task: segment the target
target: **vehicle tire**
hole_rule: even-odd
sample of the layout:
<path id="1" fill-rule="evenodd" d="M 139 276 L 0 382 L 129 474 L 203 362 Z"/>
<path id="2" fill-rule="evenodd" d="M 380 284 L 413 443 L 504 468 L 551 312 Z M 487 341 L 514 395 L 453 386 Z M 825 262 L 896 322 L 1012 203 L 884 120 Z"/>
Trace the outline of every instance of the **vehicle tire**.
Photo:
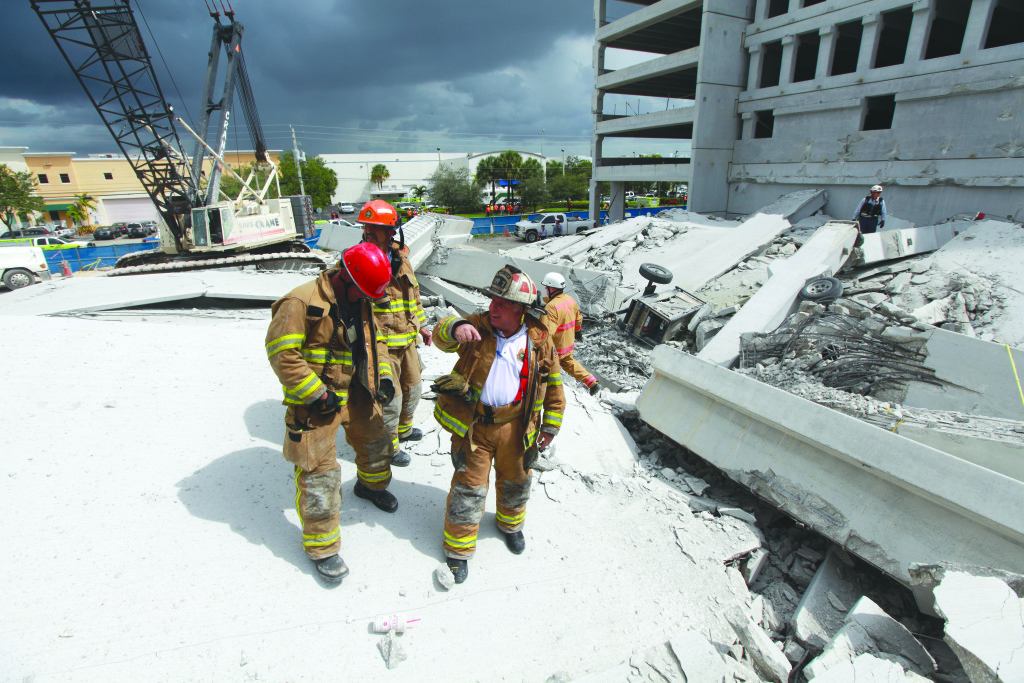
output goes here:
<path id="1" fill-rule="evenodd" d="M 29 271 L 24 269 L 16 268 L 6 272 L 3 277 L 3 283 L 11 290 L 17 289 L 31 285 L 35 280 L 35 276 Z"/>
<path id="2" fill-rule="evenodd" d="M 642 277 L 657 284 L 668 284 L 672 281 L 673 277 L 672 273 L 667 269 L 656 264 L 650 263 L 645 263 L 640 266 L 639 271 Z"/>
<path id="3" fill-rule="evenodd" d="M 538 239 L 538 233 L 531 230 L 526 233 L 526 241 L 530 243 L 536 242 Z"/>
<path id="4" fill-rule="evenodd" d="M 801 300 L 812 301 L 831 301 L 840 297 L 843 292 L 843 285 L 841 281 L 832 277 L 822 277 L 809 282 L 800 290 L 799 297 Z"/>

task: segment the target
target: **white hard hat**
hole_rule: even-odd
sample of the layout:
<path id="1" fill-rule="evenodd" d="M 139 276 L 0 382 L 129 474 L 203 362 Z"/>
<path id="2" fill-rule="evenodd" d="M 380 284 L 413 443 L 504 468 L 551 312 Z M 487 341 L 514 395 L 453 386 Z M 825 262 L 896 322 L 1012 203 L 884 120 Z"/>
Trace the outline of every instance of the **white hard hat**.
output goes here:
<path id="1" fill-rule="evenodd" d="M 883 189 L 881 185 L 875 185 L 871 187 L 871 191 L 874 192 L 878 192 L 882 193 Z"/>
<path id="2" fill-rule="evenodd" d="M 565 289 L 566 285 L 564 276 L 557 272 L 548 272 L 542 280 L 542 286 L 558 289 Z"/>

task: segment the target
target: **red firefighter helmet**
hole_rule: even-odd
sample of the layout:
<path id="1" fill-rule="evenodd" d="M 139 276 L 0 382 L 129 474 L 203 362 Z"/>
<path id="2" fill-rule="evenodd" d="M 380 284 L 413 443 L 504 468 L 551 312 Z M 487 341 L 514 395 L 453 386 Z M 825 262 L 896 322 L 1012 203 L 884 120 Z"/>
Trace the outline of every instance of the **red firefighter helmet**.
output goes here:
<path id="1" fill-rule="evenodd" d="M 359 289 L 367 296 L 374 299 L 383 298 L 392 276 L 391 266 L 389 260 L 380 248 L 370 242 L 362 242 L 345 250 L 342 254 L 341 262 L 346 272 Z"/>
<path id="2" fill-rule="evenodd" d="M 357 220 L 361 223 L 365 224 L 378 225 L 395 229 L 399 227 L 399 217 L 395 208 L 389 203 L 383 200 L 372 200 L 364 205 L 360 211 Z"/>

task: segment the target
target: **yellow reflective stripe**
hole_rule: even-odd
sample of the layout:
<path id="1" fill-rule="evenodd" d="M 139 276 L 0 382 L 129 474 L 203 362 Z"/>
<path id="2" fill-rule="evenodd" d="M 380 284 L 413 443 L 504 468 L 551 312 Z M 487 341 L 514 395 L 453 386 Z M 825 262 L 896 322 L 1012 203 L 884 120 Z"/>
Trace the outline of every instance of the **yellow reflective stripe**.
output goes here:
<path id="1" fill-rule="evenodd" d="M 287 394 L 303 399 L 307 398 L 317 392 L 324 385 L 315 373 L 310 373 L 306 378 L 295 387 L 290 389 L 285 389 Z"/>
<path id="2" fill-rule="evenodd" d="M 328 362 L 328 349 L 302 349 L 301 353 L 304 360 L 322 365 Z M 343 351 L 336 351 L 329 364 L 352 365 L 353 363 L 351 351 Z"/>
<path id="3" fill-rule="evenodd" d="M 496 510 L 496 519 L 510 526 L 514 526 L 522 523 L 525 519 L 525 508 L 523 511 L 513 516 L 503 515 L 500 510 Z"/>
<path id="4" fill-rule="evenodd" d="M 284 350 L 292 348 L 299 348 L 305 340 L 305 335 L 301 333 L 297 334 L 291 334 L 280 337 L 271 341 L 266 344 L 267 356 L 269 358 Z"/>
<path id="5" fill-rule="evenodd" d="M 563 419 L 563 414 L 557 412 L 551 411 L 546 411 L 543 420 L 543 424 L 548 424 L 553 426 L 560 427 Z"/>
<path id="6" fill-rule="evenodd" d="M 421 305 L 416 311 L 416 317 L 418 321 L 422 324 L 426 323 L 426 316 L 424 310 Z"/>
<path id="7" fill-rule="evenodd" d="M 399 424 L 398 427 L 398 432 L 399 434 L 403 434 L 411 430 L 412 428 L 412 424 L 405 425 Z"/>
<path id="8" fill-rule="evenodd" d="M 446 343 L 453 343 L 456 341 L 452 336 L 451 328 L 454 323 L 463 320 L 460 318 L 452 317 L 444 320 L 439 323 L 438 337 Z"/>
<path id="9" fill-rule="evenodd" d="M 439 405 L 436 405 L 433 413 L 436 420 L 444 426 L 446 426 L 460 436 L 464 436 L 468 430 L 468 427 L 442 410 Z"/>
<path id="10" fill-rule="evenodd" d="M 475 546 L 477 538 L 477 534 L 464 537 L 455 537 L 451 535 L 445 530 L 444 536 L 447 543 L 452 546 L 458 548 L 469 548 Z"/>
<path id="11" fill-rule="evenodd" d="M 418 336 L 418 332 L 414 330 L 410 332 L 402 333 L 391 335 L 379 336 L 378 338 L 386 341 L 389 347 L 399 347 L 399 348 L 407 346 Z"/>
<path id="12" fill-rule="evenodd" d="M 388 376 L 388 377 L 392 376 L 390 365 L 386 363 L 380 363 L 378 369 L 378 374 L 382 376 Z"/>
<path id="13" fill-rule="evenodd" d="M 358 478 L 364 481 L 372 483 L 378 483 L 387 480 L 391 475 L 390 471 L 386 470 L 382 472 L 367 472 L 357 468 L 357 474 Z"/>
<path id="14" fill-rule="evenodd" d="M 400 448 L 399 444 L 399 440 L 397 434 L 392 440 L 392 444 L 393 450 L 396 454 Z"/>
<path id="15" fill-rule="evenodd" d="M 392 299 L 388 306 L 373 305 L 373 312 L 376 314 L 397 313 L 415 310 L 418 305 L 418 301 L 411 300 Z"/>
<path id="16" fill-rule="evenodd" d="M 527 433 L 524 437 L 524 447 L 529 448 L 536 442 L 537 434 L 536 430 Z"/>
<path id="17" fill-rule="evenodd" d="M 317 547 L 330 545 L 337 541 L 340 537 L 340 527 L 335 527 L 331 532 L 324 534 L 311 535 L 303 534 L 303 547 Z"/>

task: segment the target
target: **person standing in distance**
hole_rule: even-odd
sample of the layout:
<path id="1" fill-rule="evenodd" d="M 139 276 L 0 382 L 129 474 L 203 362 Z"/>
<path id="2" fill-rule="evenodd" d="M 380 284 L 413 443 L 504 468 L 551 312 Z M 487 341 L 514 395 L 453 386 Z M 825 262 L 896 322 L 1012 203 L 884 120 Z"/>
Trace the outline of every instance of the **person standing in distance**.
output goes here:
<path id="1" fill-rule="evenodd" d="M 439 377 L 431 388 L 439 395 L 434 416 L 443 429 L 452 435 L 451 455 L 455 469 L 447 501 L 443 549 L 456 583 L 463 583 L 468 575 L 468 560 L 473 557 L 488 490 L 492 461 L 494 466 L 497 508 L 495 520 L 509 550 L 516 555 L 524 552 L 526 543 L 522 530 L 531 487 L 531 469 L 541 451 L 549 445 L 561 427 L 565 402 L 557 356 L 548 332 L 534 316 L 540 312 L 536 287 L 527 275 L 511 265 L 499 270 L 484 293 L 492 299 L 487 311 L 464 318 L 451 316 L 436 323 L 431 334 L 438 349 L 459 355 L 452 373 Z"/>
<path id="2" fill-rule="evenodd" d="M 542 281 L 547 293 L 545 300 L 547 313 L 543 318 L 544 324 L 553 339 L 561 368 L 586 386 L 591 395 L 595 395 L 600 389 L 600 384 L 594 375 L 572 357 L 576 338 L 583 338 L 582 316 L 576 301 L 564 292 L 566 285 L 565 277 L 557 272 L 548 272 Z"/>
<path id="3" fill-rule="evenodd" d="M 391 276 L 389 260 L 378 247 L 363 242 L 344 251 L 338 265 L 274 302 L 265 344 L 269 363 L 282 385 L 286 407 L 283 457 L 294 466 L 297 510 L 302 528 L 302 546 L 326 582 L 339 583 L 349 571 L 340 555 L 340 473 L 335 440 L 338 428 L 344 425 L 347 442 L 354 448 L 358 479 L 355 490 L 357 496 L 369 499 L 386 512 L 397 510 L 397 501 L 386 489 L 391 479 L 391 441 L 384 425 L 382 409 L 394 396 L 387 346 L 377 336 L 370 300 L 384 295 Z"/>
<path id="4" fill-rule="evenodd" d="M 853 219 L 859 223 L 859 229 L 862 234 L 871 234 L 884 227 L 887 213 L 885 203 L 882 194 L 883 189 L 881 185 L 874 185 L 867 196 L 862 199 L 855 210 Z"/>

